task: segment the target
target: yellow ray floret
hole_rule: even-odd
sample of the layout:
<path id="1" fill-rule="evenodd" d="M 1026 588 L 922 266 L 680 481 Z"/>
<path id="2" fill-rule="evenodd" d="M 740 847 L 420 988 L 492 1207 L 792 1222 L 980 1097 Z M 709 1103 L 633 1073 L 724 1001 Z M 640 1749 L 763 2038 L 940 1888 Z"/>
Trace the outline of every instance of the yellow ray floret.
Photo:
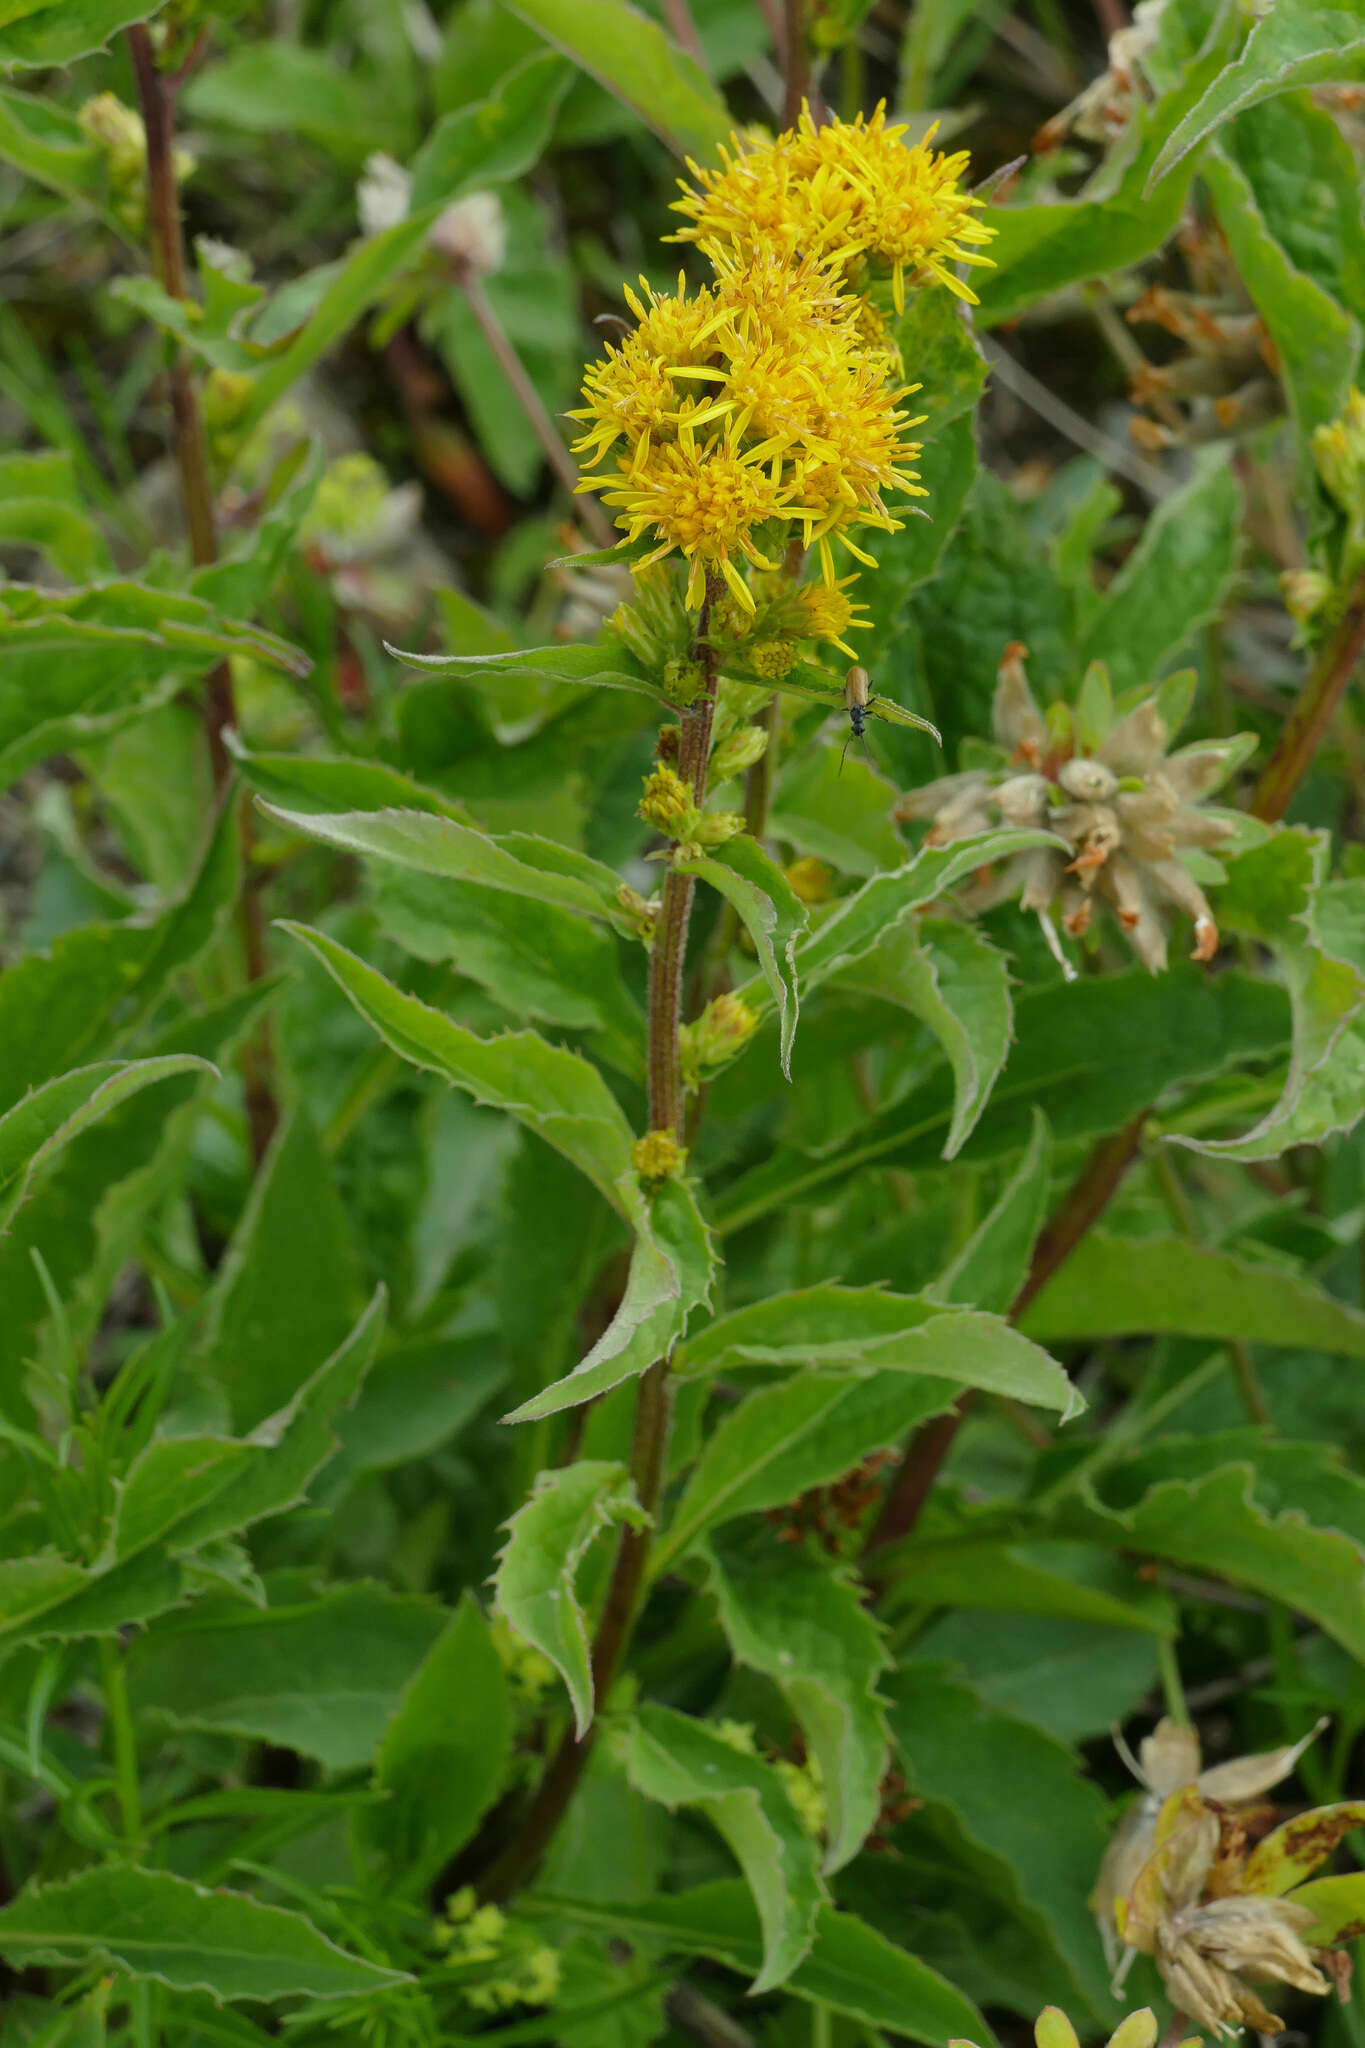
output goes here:
<path id="1" fill-rule="evenodd" d="M 755 604 L 735 558 L 769 570 L 775 565 L 759 551 L 752 532 L 770 519 L 792 517 L 791 482 L 781 476 L 780 465 L 758 462 L 724 442 L 702 445 L 693 440 L 690 446 L 657 444 L 632 468 L 622 462 L 619 478 L 603 485 L 606 502 L 618 508 L 617 521 L 631 541 L 647 534 L 658 543 L 638 567 L 678 550 L 690 566 L 686 602 L 697 609 L 705 597 L 708 574 L 721 573 L 738 601 L 752 612 Z"/>
<path id="2" fill-rule="evenodd" d="M 972 303 L 976 295 L 955 275 L 952 264 L 983 265 L 991 260 L 979 252 L 996 231 L 975 216 L 986 202 L 961 189 L 969 159 L 965 152 L 946 154 L 932 150 L 933 128 L 915 145 L 907 147 L 905 126 L 886 126 L 884 103 L 869 119 L 833 120 L 818 128 L 805 108 L 797 127 L 767 143 L 736 135 L 719 172 L 688 165 L 696 186 L 684 184 L 675 208 L 689 219 L 677 238 L 705 243 L 709 251 L 766 246 L 816 257 L 833 269 L 843 268 L 862 255 L 889 269 L 897 311 L 903 311 L 906 279 L 935 279 Z"/>

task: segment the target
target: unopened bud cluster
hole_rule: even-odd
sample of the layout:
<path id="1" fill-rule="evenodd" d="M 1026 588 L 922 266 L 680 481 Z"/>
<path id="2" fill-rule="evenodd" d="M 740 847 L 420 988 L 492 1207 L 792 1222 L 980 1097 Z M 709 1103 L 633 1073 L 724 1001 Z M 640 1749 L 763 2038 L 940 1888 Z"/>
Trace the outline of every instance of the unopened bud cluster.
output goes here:
<path id="1" fill-rule="evenodd" d="M 637 811 L 640 818 L 662 836 L 676 843 L 679 858 L 687 859 L 704 850 L 724 843 L 744 830 L 745 821 L 739 814 L 721 811 L 705 813 L 696 806 L 690 784 L 665 763 L 660 763 L 645 779 L 643 792 Z"/>
<path id="2" fill-rule="evenodd" d="M 682 1027 L 680 1034 L 680 1062 L 685 1086 L 694 1089 L 711 1073 L 728 1064 L 747 1044 L 758 1027 L 759 1015 L 737 995 L 726 992 L 715 997 L 695 1021 Z"/>
<path id="3" fill-rule="evenodd" d="M 632 1164 L 647 1192 L 654 1192 L 666 1182 L 679 1176 L 686 1159 L 686 1152 L 679 1144 L 671 1127 L 653 1130 L 634 1142 L 631 1153 Z"/>
<path id="4" fill-rule="evenodd" d="M 1131 422 L 1132 437 L 1147 451 L 1233 438 L 1248 433 L 1284 412 L 1278 357 L 1266 325 L 1248 296 L 1223 242 L 1192 224 L 1179 239 L 1190 270 L 1194 289 L 1181 290 L 1153 284 L 1126 312 L 1130 325 L 1156 325 L 1182 344 L 1178 352 L 1159 364 L 1142 363 L 1131 380 L 1133 405 L 1143 409 Z"/>
<path id="5" fill-rule="evenodd" d="M 103 154 L 108 178 L 109 211 L 130 234 L 140 234 L 145 223 L 147 155 L 145 126 L 140 114 L 107 91 L 89 98 L 77 112 L 77 122 L 87 141 Z M 173 156 L 173 174 L 179 183 L 194 169 L 194 159 L 187 151 L 176 147 Z"/>
<path id="6" fill-rule="evenodd" d="M 1020 853 L 979 872 L 958 895 L 962 908 L 977 914 L 1012 899 L 1039 916 L 1050 946 L 1068 973 L 1053 918 L 1077 940 L 1089 930 L 1097 901 L 1107 901 L 1135 954 L 1154 972 L 1166 967 L 1169 918 L 1181 911 L 1194 921 L 1193 959 L 1207 961 L 1220 940 L 1210 904 L 1186 860 L 1224 844 L 1239 828 L 1238 814 L 1203 807 L 1205 801 L 1255 746 L 1250 735 L 1168 751 L 1185 709 L 1173 684 L 1126 707 L 1114 707 L 1106 675 L 1097 663 L 1085 679 L 1078 708 L 1054 703 L 1045 717 L 1033 697 L 1023 666 L 1024 647 L 1013 642 L 1002 661 L 992 713 L 999 764 L 945 777 L 901 799 L 899 817 L 931 820 L 926 843 L 940 846 L 1003 827 L 1044 829 L 1060 843 Z"/>

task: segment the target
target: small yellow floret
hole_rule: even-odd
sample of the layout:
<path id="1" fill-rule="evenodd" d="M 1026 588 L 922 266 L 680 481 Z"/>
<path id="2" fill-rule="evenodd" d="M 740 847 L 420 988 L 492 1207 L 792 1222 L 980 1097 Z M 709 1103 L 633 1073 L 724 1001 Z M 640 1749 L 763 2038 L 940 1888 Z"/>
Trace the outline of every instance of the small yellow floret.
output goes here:
<path id="1" fill-rule="evenodd" d="M 631 1153 L 632 1163 L 644 1186 L 651 1191 L 680 1174 L 686 1155 L 670 1127 L 652 1131 L 634 1142 Z"/>

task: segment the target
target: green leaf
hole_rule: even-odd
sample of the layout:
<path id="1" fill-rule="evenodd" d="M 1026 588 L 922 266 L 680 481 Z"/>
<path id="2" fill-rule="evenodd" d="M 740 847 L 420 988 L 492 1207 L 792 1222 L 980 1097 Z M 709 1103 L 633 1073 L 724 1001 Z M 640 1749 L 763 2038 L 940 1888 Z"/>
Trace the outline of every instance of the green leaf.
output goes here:
<path id="1" fill-rule="evenodd" d="M 775 1294 L 722 1317 L 679 1348 L 674 1371 L 683 1378 L 755 1365 L 799 1368 L 839 1366 L 863 1374 L 909 1373 L 935 1375 L 1073 1415 L 1078 1398 L 1063 1369 L 996 1317 L 966 1309 L 942 1308 L 922 1298 L 894 1294 L 877 1286 L 856 1288 L 826 1283 L 793 1292 Z"/>
<path id="2" fill-rule="evenodd" d="M 266 813 L 291 830 L 360 855 L 382 859 L 421 873 L 519 895 L 586 917 L 621 923 L 617 901 L 619 877 L 603 864 L 549 840 L 521 832 L 499 839 L 451 816 L 410 809 L 370 809 L 333 813 L 295 811 L 263 802 Z"/>
<path id="3" fill-rule="evenodd" d="M 943 1150 L 944 1159 L 954 1158 L 978 1121 L 1006 1059 L 1014 1033 L 1009 971 L 1004 957 L 975 927 L 946 920 L 906 917 L 835 978 L 839 984 L 899 1005 L 918 1017 L 936 1035 L 953 1068 L 955 1092 L 954 1112 Z"/>
<path id="4" fill-rule="evenodd" d="M 403 148 L 403 126 L 363 74 L 343 69 L 326 50 L 278 38 L 265 42 L 245 42 L 202 69 L 189 82 L 184 95 L 187 113 L 194 119 L 266 136 L 292 131 L 317 142 L 339 161 L 358 168 L 370 150 Z"/>
<path id="5" fill-rule="evenodd" d="M 709 1581 L 734 1660 L 765 1674 L 779 1686 L 819 1766 L 828 1806 L 826 1873 L 832 1874 L 853 1859 L 877 1821 L 888 1758 L 888 1734 L 877 1682 L 889 1663 L 881 1631 L 866 1607 L 858 1584 L 846 1573 L 812 1551 L 781 1545 L 765 1527 L 757 1541 L 714 1540 Z"/>
<path id="6" fill-rule="evenodd" d="M 572 74 L 568 66 L 547 51 L 529 57 L 509 71 L 490 97 L 441 115 L 413 161 L 409 210 L 416 212 L 435 202 L 446 205 L 468 192 L 517 179 L 534 166 L 546 148 Z"/>
<path id="7" fill-rule="evenodd" d="M 964 1157 L 997 1158 L 1027 1144 L 1035 1107 L 1043 1109 L 1059 1142 L 1113 1131 L 1170 1087 L 1218 1075 L 1240 1059 L 1268 1056 L 1284 1045 L 1288 1020 L 1282 990 L 1234 972 L 1210 979 L 1182 965 L 1157 978 L 1137 970 L 1029 992 L 1016 1007 L 1016 1046 L 988 1110 L 964 1148 Z M 735 1184 L 719 1201 L 716 1226 L 723 1234 L 739 1229 L 778 1204 L 798 1201 L 873 1164 L 932 1165 L 951 1121 L 952 1082 L 946 1065 L 906 1099 L 873 1119 L 839 1153 L 815 1159 L 785 1150 Z"/>
<path id="8" fill-rule="evenodd" d="M 974 1305 L 1002 1316 L 1008 1313 L 1029 1272 L 1034 1244 L 1047 1216 L 1050 1185 L 1051 1141 L 1046 1118 L 1035 1108 L 1029 1140 L 1019 1160 L 986 1216 L 928 1291 L 928 1298 L 950 1304 Z"/>
<path id="9" fill-rule="evenodd" d="M 434 790 L 429 789 L 386 764 L 343 756 L 328 756 L 249 752 L 238 739 L 229 738 L 228 745 L 246 783 L 293 824 L 305 813 L 326 813 L 421 812 L 466 823 L 462 809 Z"/>
<path id="10" fill-rule="evenodd" d="M 973 2004 L 932 1968 L 900 1949 L 857 1917 L 822 1904 L 815 1915 L 813 1948 L 785 1984 L 788 1992 L 860 2021 L 941 2048 L 956 2037 L 988 2045 L 996 2039 Z M 749 1977 L 756 1976 L 761 1961 L 760 1930 L 756 1908 L 744 1884 L 723 1881 L 639 1902 L 596 1908 L 576 1900 L 546 1898 L 545 1909 L 601 1929 L 605 1935 L 657 1944 L 675 1952 L 701 1955 Z"/>
<path id="11" fill-rule="evenodd" d="M 854 1376 L 841 1372 L 810 1370 L 749 1394 L 718 1424 L 704 1447 L 665 1534 L 653 1547 L 651 1576 L 660 1576 L 707 1531 L 737 1517 L 789 1502 L 801 1493 L 842 1476 L 871 1453 L 899 1443 L 907 1430 L 952 1406 L 960 1386 L 951 1380 L 893 1371 Z"/>
<path id="12" fill-rule="evenodd" d="M 406 1688 L 375 1757 L 375 1789 L 387 1797 L 356 1812 L 353 1828 L 365 1849 L 384 1858 L 391 1883 L 409 1893 L 423 1893 L 448 1859 L 466 1842 L 500 1791 L 511 1753 L 512 1711 L 507 1682 L 484 1618 L 472 1594 L 467 1593 Z"/>
<path id="13" fill-rule="evenodd" d="M 1314 428 L 1334 420 L 1343 408 L 1359 358 L 1362 332 L 1356 321 L 1309 276 L 1295 268 L 1288 254 L 1272 235 L 1258 207 L 1248 177 L 1236 163 L 1215 149 L 1201 163 L 1201 173 L 1241 280 L 1265 322 L 1274 345 L 1290 411 L 1307 461 L 1307 442 Z M 1365 53 L 1365 24 L 1360 45 Z"/>
<path id="14" fill-rule="evenodd" d="M 730 140 L 733 125 L 721 98 L 691 58 L 682 54 L 658 25 L 621 0 L 515 0 L 514 11 L 642 118 L 676 154 L 710 161 L 719 145 Z"/>
<path id="15" fill-rule="evenodd" d="M 1335 1465 L 1332 1453 L 1319 1445 L 1247 1443 L 1245 1433 L 1229 1440 L 1165 1438 L 1152 1454 L 1108 1461 L 1101 1480 L 1106 1493 L 1123 1504 L 1112 1507 L 1084 1480 L 1075 1499 L 1059 1501 L 1053 1518 L 1058 1533 L 1129 1553 L 1170 1559 L 1280 1601 L 1313 1620 L 1357 1658 L 1365 1657 L 1365 1615 L 1359 1595 L 1365 1560 L 1365 1486 Z"/>
<path id="16" fill-rule="evenodd" d="M 901 1602 L 1005 1614 L 1053 1617 L 1169 1637 L 1176 1633 L 1177 1614 L 1170 1596 L 1139 1579 L 1131 1566 L 1064 1542 L 1012 1544 L 967 1533 L 960 1538 L 918 1537 L 897 1549 L 895 1557 L 905 1574 L 896 1587 Z"/>
<path id="17" fill-rule="evenodd" d="M 889 1681 L 891 1727 L 910 1789 L 927 1801 L 926 1819 L 942 1820 L 986 1859 L 987 1882 L 1021 1919 L 1052 1943 L 1076 1991 L 1101 2013 L 1107 2012 L 1111 2001 L 1105 1957 L 1087 1901 L 1110 1833 L 1107 1801 L 1098 1788 L 1081 1776 L 1071 1750 L 1027 1723 L 987 1707 L 941 1663 L 909 1664 Z"/>
<path id="18" fill-rule="evenodd" d="M 27 0 L 11 0 L 4 10 L 4 25 L 0 29 L 0 68 L 54 68 L 64 66 L 105 47 L 118 32 L 159 12 L 160 0 L 40 0 L 36 7 Z"/>
<path id="19" fill-rule="evenodd" d="M 814 1841 L 803 1830 L 779 1775 L 757 1757 L 738 1750 L 705 1723 L 665 1707 L 646 1706 L 630 1719 L 623 1741 L 624 1761 L 631 1781 L 641 1793 L 669 1807 L 696 1806 L 722 1834 L 740 1865 L 757 1909 L 763 1942 L 762 1965 L 751 1988 L 755 1996 L 784 1983 L 812 1949 L 816 1913 L 824 1900 Z"/>
<path id="20" fill-rule="evenodd" d="M 1172 1237 L 1124 1238 L 1093 1229 L 1035 1300 L 1023 1318 L 1022 1329 L 1041 1342 L 1163 1333 L 1314 1349 L 1345 1357 L 1365 1357 L 1365 1316 L 1281 1266 L 1257 1263 Z"/>
<path id="21" fill-rule="evenodd" d="M 1125 145 L 1097 172 L 1078 198 L 992 208 L 990 218 L 998 232 L 989 252 L 996 268 L 976 274 L 980 301 L 978 323 L 989 327 L 1015 317 L 1028 306 L 1070 284 L 1132 265 L 1159 247 L 1178 224 L 1194 166 L 1166 154 L 1165 145 L 1189 111 L 1227 67 L 1227 27 L 1223 27 L 1185 71 L 1178 85 L 1151 104 L 1137 106 Z"/>
<path id="22" fill-rule="evenodd" d="M 393 656 L 440 679 L 496 690 L 500 681 L 572 682 L 640 693 L 664 704 L 668 702 L 660 686 L 638 666 L 624 648 L 607 640 L 590 644 L 571 643 L 542 648 L 467 655 L 420 655 L 389 648 Z M 593 0 L 593 4 L 605 4 L 605 0 Z"/>
<path id="23" fill-rule="evenodd" d="M 405 1976 L 346 1953 L 323 1935 L 303 1916 L 226 1890 L 211 1891 L 167 1872 L 111 1863 L 89 1869 L 64 1882 L 27 1889 L 0 1911 L 0 1951 L 20 1970 L 40 1963 L 68 1967 L 111 1967 L 182 1990 L 202 1989 L 218 2000 L 264 2000 L 302 1996 L 317 1999 L 357 1996 L 409 1981 Z"/>
<path id="24" fill-rule="evenodd" d="M 65 451 L 48 450 L 37 453 L 18 452 L 0 456 L 0 536 L 6 544 L 43 551 L 63 578 L 78 584 L 112 568 L 103 533 L 86 511 L 71 459 Z M 6 95 L 0 91 L 0 154 L 4 154 Z"/>
<path id="25" fill-rule="evenodd" d="M 0 1117 L 0 1231 L 5 1229 L 30 1192 L 35 1174 L 77 1136 L 138 1091 L 168 1077 L 192 1072 L 214 1074 L 218 1071 L 207 1061 L 185 1054 L 125 1063 L 108 1062 L 67 1073 L 39 1086 Z"/>
<path id="26" fill-rule="evenodd" d="M 53 100 L 0 88 L 0 156 L 29 177 L 66 197 L 100 209 L 107 193 L 107 164 L 102 154 L 83 133 L 74 115 Z M 0 49 L 6 33 L 0 28 Z"/>
<path id="27" fill-rule="evenodd" d="M 1248 1889 L 1269 1896 L 1283 1896 L 1305 1880 L 1331 1855 L 1345 1835 L 1365 1824 L 1365 1800 L 1353 1800 L 1317 1807 L 1291 1818 L 1258 1841 L 1246 1860 L 1245 1873 Z"/>
<path id="28" fill-rule="evenodd" d="M 520 1635 L 549 1658 L 563 1678 L 573 1706 L 577 1733 L 581 1741 L 592 1723 L 595 1705 L 587 1618 L 578 1600 L 576 1581 L 580 1565 L 598 1534 L 621 1523 L 640 1530 L 648 1521 L 625 1465 L 581 1458 L 572 1465 L 540 1472 L 530 1499 L 507 1521 L 507 1541 L 499 1556 L 494 1582 L 494 1606 Z"/>
<path id="29" fill-rule="evenodd" d="M 432 1603 L 399 1597 L 363 1582 L 320 1596 L 260 1610 L 205 1599 L 187 1616 L 164 1617 L 136 1640 L 129 1654 L 129 1690 L 137 1713 L 180 1726 L 290 1747 L 337 1772 L 368 1766 L 407 1687 L 442 1633 L 445 1618 Z"/>
<path id="30" fill-rule="evenodd" d="M 475 1100 L 508 1112 L 570 1159 L 629 1221 L 622 1181 L 636 1187 L 630 1155 L 632 1138 L 622 1110 L 595 1068 L 579 1055 L 552 1046 L 532 1032 L 518 1032 L 485 1041 L 412 996 L 402 993 L 355 955 L 320 932 L 286 921 L 282 925 L 316 954 L 364 1018 L 403 1057 L 466 1090 Z"/>
<path id="31" fill-rule="evenodd" d="M 198 872 L 181 898 L 157 915 L 76 927 L 60 936 L 48 952 L 28 954 L 0 976 L 0 1105 L 13 1106 L 29 1090 L 88 1061 L 92 1053 L 108 1054 L 131 1035 L 162 995 L 168 983 L 220 934 L 236 898 L 239 866 L 236 819 L 228 809 L 219 819 Z"/>
<path id="32" fill-rule="evenodd" d="M 733 905 L 751 936 L 764 976 L 778 1009 L 781 1065 L 790 1081 L 790 1056 L 798 1019 L 798 992 L 794 953 L 796 941 L 807 925 L 807 910 L 773 859 L 748 834 L 741 834 L 702 858 L 676 862 L 679 871 L 703 878 Z"/>
<path id="33" fill-rule="evenodd" d="M 346 1220 L 328 1163 L 305 1107 L 300 1103 L 274 1138 L 209 1295 L 200 1358 L 228 1399 L 236 1428 L 247 1431 L 275 1412 L 344 1338 L 352 1323 L 354 1280 Z"/>
<path id="34" fill-rule="evenodd" d="M 1148 520 L 1138 543 L 1107 590 L 1078 656 L 1080 662 L 1104 661 L 1116 694 L 1137 686 L 1149 687 L 1162 678 L 1169 660 L 1188 647 L 1197 629 L 1219 614 L 1237 569 L 1242 517 L 1241 493 L 1225 447 L 1198 451 L 1190 479 L 1161 503 Z"/>
<path id="35" fill-rule="evenodd" d="M 846 873 L 868 876 L 885 867 L 902 867 L 906 848 L 890 819 L 896 791 L 881 773 L 855 750 L 845 757 L 844 748 L 818 745 L 799 749 L 780 768 L 769 827 L 774 836 L 790 841 L 800 853 L 814 855 Z"/>
<path id="36" fill-rule="evenodd" d="M 667 1357 L 685 1330 L 690 1312 L 708 1301 L 716 1263 L 712 1243 L 690 1187 L 671 1180 L 647 1202 L 634 1196 L 636 1237 L 624 1294 L 607 1330 L 570 1374 L 551 1385 L 503 1418 L 508 1423 L 533 1421 L 586 1401 L 644 1372 L 654 1361 Z"/>
<path id="37" fill-rule="evenodd" d="M 907 402 L 906 411 L 926 414 L 928 434 L 934 438 L 959 417 L 971 414 L 981 398 L 989 368 L 973 333 L 967 309 L 950 293 L 930 290 L 909 295 L 904 314 L 893 320 L 892 331 L 906 367 L 906 377 L 914 382 L 913 405 Z M 929 507 L 931 519 L 937 514 L 932 502 Z"/>
<path id="38" fill-rule="evenodd" d="M 963 414 L 940 432 L 932 421 L 928 430 L 932 433 L 917 464 L 922 485 L 929 494 L 924 504 L 928 518 L 907 517 L 898 533 L 877 536 L 878 574 L 868 582 L 867 593 L 874 629 L 860 644 L 865 648 L 864 663 L 876 675 L 881 655 L 893 643 L 911 594 L 936 575 L 945 552 L 959 526 L 978 468 L 975 424 L 970 414 Z M 917 294 L 916 304 L 924 304 L 938 294 Z"/>
<path id="39" fill-rule="evenodd" d="M 1359 319 L 1365 319 L 1365 223 L 1361 215 L 1360 166 L 1336 121 L 1305 92 L 1283 93 L 1240 115 L 1224 134 L 1223 146 L 1247 178 L 1267 228 L 1299 270 Z"/>
<path id="40" fill-rule="evenodd" d="M 1312 1925 L 1303 1930 L 1304 1936 L 1316 1946 L 1333 1946 L 1358 1939 L 1365 1931 L 1365 1871 L 1357 1871 L 1349 1874 L 1318 1879 L 1300 1887 L 1294 1894 L 1294 1903 L 1310 1909 L 1316 1916 Z"/>
<path id="41" fill-rule="evenodd" d="M 1279 92 L 1324 83 L 1350 83 L 1365 75 L 1365 18 L 1356 6 L 1324 7 L 1305 0 L 1300 5 L 1273 9 L 1254 22 L 1242 50 L 1234 61 L 1221 67 L 1171 133 L 1153 167 L 1153 178 L 1163 178 L 1225 121 Z"/>

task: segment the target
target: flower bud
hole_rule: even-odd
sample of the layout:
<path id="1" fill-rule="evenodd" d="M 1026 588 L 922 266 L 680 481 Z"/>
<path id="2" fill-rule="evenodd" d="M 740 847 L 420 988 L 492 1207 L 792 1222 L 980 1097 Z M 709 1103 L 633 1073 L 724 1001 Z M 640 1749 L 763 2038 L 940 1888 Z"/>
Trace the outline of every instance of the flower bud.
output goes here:
<path id="1" fill-rule="evenodd" d="M 681 1065 L 686 1086 L 695 1087 L 706 1072 L 727 1064 L 743 1049 L 758 1028 L 760 1017 L 740 996 L 724 992 L 713 1000 L 693 1023 L 683 1027 L 680 1036 Z"/>
<path id="2" fill-rule="evenodd" d="M 768 734 L 761 726 L 749 725 L 732 733 L 715 748 L 711 764 L 711 778 L 714 783 L 719 783 L 745 772 L 765 754 L 768 743 Z"/>
<path id="3" fill-rule="evenodd" d="M 412 182 L 410 173 L 385 152 L 375 151 L 365 159 L 364 173 L 356 187 L 357 212 L 362 232 L 366 236 L 373 236 L 395 226 L 407 216 Z"/>
<path id="4" fill-rule="evenodd" d="M 616 901 L 632 928 L 635 936 L 647 946 L 653 943 L 660 902 L 657 897 L 647 899 L 627 884 L 622 883 L 616 891 Z"/>
<path id="5" fill-rule="evenodd" d="M 1308 624 L 1327 601 L 1332 591 L 1332 581 L 1318 570 L 1285 570 L 1279 579 L 1285 605 L 1291 616 L 1300 624 Z"/>
<path id="6" fill-rule="evenodd" d="M 631 1152 L 632 1163 L 645 1189 L 652 1193 L 670 1179 L 678 1177 L 686 1158 L 686 1152 L 678 1143 L 671 1127 L 652 1131 L 634 1142 Z"/>
<path id="7" fill-rule="evenodd" d="M 769 639 L 755 642 L 745 650 L 744 658 L 751 671 L 767 680 L 780 681 L 790 674 L 798 659 L 796 648 L 789 642 L 778 639 Z"/>
<path id="8" fill-rule="evenodd" d="M 663 836 L 673 838 L 682 836 L 681 828 L 692 823 L 696 816 L 691 787 L 674 770 L 661 764 L 645 780 L 643 794 L 637 809 L 638 816 Z"/>
<path id="9" fill-rule="evenodd" d="M 1313 454 L 1321 478 L 1326 488 L 1343 510 L 1357 520 L 1365 515 L 1365 394 L 1352 388 L 1341 416 L 1329 425 L 1317 427 L 1312 438 Z"/>
<path id="10" fill-rule="evenodd" d="M 790 863 L 784 870 L 786 879 L 799 900 L 808 905 L 817 905 L 830 900 L 833 894 L 833 878 L 830 868 L 816 856 L 802 856 Z"/>
<path id="11" fill-rule="evenodd" d="M 745 831 L 747 822 L 742 815 L 731 812 L 702 813 L 696 820 L 687 836 L 696 846 L 704 848 L 721 845 Z"/>

